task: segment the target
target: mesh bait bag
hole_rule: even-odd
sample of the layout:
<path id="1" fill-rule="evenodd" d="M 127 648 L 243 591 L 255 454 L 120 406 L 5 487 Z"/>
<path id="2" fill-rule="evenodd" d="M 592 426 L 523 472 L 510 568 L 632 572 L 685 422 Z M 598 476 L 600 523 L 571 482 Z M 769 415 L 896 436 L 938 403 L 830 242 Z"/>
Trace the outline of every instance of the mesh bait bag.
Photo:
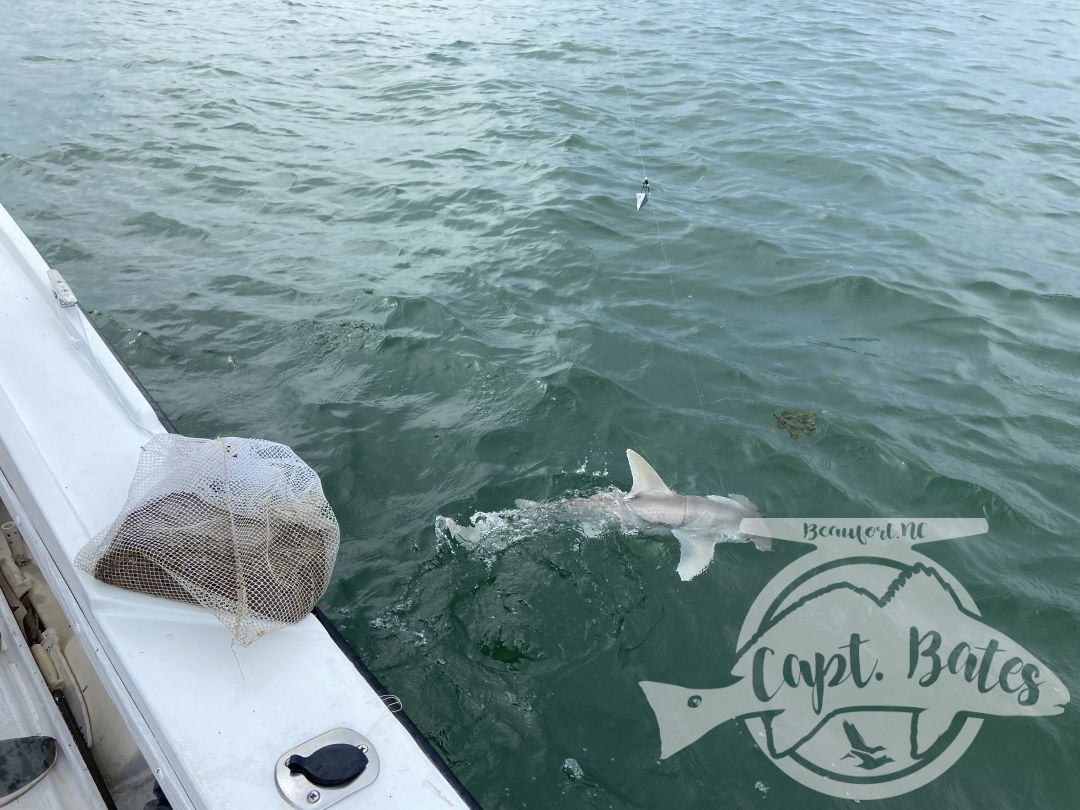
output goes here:
<path id="1" fill-rule="evenodd" d="M 222 621 L 240 644 L 246 645 L 273 629 L 304 619 L 327 588 L 339 548 L 339 525 L 324 495 L 317 474 L 286 446 L 268 441 L 238 438 L 199 439 L 166 434 L 155 437 L 144 447 L 126 503 L 116 520 L 82 549 L 75 559 L 78 567 L 107 584 L 206 607 Z"/>

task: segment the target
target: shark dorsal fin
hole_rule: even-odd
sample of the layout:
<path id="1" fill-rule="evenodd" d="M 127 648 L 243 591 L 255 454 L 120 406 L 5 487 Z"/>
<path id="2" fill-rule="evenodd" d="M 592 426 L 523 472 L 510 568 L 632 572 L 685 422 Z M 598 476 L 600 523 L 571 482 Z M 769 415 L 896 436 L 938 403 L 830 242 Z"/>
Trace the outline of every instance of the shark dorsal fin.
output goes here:
<path id="1" fill-rule="evenodd" d="M 633 479 L 632 487 L 627 497 L 632 498 L 645 493 L 654 494 L 673 494 L 656 472 L 643 457 L 631 449 L 626 449 L 627 456 Z"/>

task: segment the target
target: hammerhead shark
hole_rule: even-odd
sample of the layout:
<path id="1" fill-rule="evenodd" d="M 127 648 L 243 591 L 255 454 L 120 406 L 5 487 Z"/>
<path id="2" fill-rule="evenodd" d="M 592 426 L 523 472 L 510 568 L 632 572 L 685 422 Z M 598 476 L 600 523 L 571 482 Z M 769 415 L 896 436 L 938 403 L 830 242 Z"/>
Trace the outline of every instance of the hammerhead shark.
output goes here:
<path id="1" fill-rule="evenodd" d="M 716 543 L 751 539 L 759 550 L 771 549 L 771 537 L 748 537 L 738 530 L 743 519 L 761 517 L 751 500 L 739 495 L 686 496 L 672 491 L 644 458 L 629 448 L 626 452 L 633 479 L 631 491 L 607 490 L 588 498 L 563 500 L 544 504 L 521 500 L 515 503 L 520 510 L 543 510 L 580 520 L 613 522 L 622 528 L 653 534 L 671 533 L 679 540 L 681 551 L 677 572 L 683 581 L 688 581 L 704 571 L 712 561 Z M 469 539 L 479 528 L 460 525 L 444 518 L 446 527 L 457 539 Z"/>

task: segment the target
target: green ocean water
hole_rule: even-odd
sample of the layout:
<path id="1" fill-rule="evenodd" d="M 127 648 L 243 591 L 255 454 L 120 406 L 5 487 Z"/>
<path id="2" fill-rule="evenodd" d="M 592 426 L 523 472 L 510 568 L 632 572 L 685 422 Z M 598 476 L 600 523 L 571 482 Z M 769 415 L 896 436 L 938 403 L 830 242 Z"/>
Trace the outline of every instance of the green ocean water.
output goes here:
<path id="1" fill-rule="evenodd" d="M 436 515 L 454 518 L 631 483 L 623 452 L 634 447 L 681 493 L 748 495 L 767 516 L 985 516 L 990 533 L 923 549 L 969 590 L 987 623 L 1026 647 L 1080 696 L 1080 329 L 1080 7 L 1074 2 L 575 2 L 137 2 L 0 0 L 0 199 L 51 264 L 63 272 L 118 352 L 186 434 L 258 436 L 287 443 L 319 471 L 342 526 L 341 558 L 323 606 L 486 808 L 848 807 L 783 775 L 740 722 L 726 723 L 680 754 L 660 762 L 657 727 L 638 680 L 707 686 L 728 684 L 742 619 L 762 586 L 807 550 L 781 541 L 766 555 L 747 544 L 720 545 L 706 574 L 681 583 L 675 540 L 558 527 L 472 547 L 435 535 Z M 880 807 L 1073 808 L 1080 793 L 1080 720 L 1074 704 L 1054 718 L 988 718 L 965 756 L 937 781 Z M 795 442 L 774 423 L 781 409 L 816 411 L 817 431 Z M 648 207 L 633 212 L 643 164 L 655 191 Z"/>

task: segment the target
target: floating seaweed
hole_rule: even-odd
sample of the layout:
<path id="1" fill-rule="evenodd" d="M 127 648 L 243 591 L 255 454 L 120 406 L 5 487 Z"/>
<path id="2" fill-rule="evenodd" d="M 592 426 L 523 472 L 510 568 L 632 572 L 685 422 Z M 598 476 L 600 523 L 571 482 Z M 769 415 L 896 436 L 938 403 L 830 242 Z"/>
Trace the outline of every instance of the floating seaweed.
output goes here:
<path id="1" fill-rule="evenodd" d="M 801 437 L 810 436 L 816 429 L 816 419 L 817 413 L 813 411 L 796 411 L 785 410 L 773 414 L 776 424 L 787 432 L 791 439 L 797 440 Z"/>

